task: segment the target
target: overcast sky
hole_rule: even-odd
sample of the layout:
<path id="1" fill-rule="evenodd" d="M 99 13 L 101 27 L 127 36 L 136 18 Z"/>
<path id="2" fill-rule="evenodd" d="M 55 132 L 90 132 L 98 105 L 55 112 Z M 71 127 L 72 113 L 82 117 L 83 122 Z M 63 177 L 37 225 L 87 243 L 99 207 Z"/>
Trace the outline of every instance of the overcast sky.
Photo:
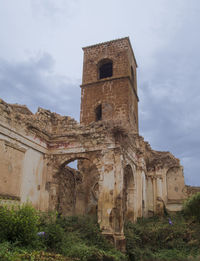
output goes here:
<path id="1" fill-rule="evenodd" d="M 138 65 L 139 117 L 140 133 L 151 145 L 154 150 L 170 151 L 181 160 L 184 170 L 186 184 L 195 185 L 200 185 L 200 63 L 200 0 L 194 0 L 89 0 L 0 0 L 0 97 L 10 103 L 26 104 L 35 113 L 39 106 L 61 114 L 71 116 L 79 121 L 80 99 L 80 88 L 82 73 L 82 63 L 83 55 L 81 47 L 118 38 L 129 36 L 134 50 Z"/>

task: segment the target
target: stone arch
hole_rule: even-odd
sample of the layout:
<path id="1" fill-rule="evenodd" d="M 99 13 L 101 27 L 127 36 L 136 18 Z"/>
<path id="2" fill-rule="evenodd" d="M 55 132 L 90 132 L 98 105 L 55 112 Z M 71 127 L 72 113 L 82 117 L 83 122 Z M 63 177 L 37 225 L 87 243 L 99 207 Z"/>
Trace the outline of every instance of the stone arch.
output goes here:
<path id="1" fill-rule="evenodd" d="M 132 165 L 126 165 L 124 169 L 123 186 L 123 204 L 124 220 L 134 221 L 134 197 L 135 191 L 134 193 L 135 187 L 135 181 L 132 167 L 130 166 Z"/>
<path id="2" fill-rule="evenodd" d="M 57 158 L 57 163 L 56 167 L 54 171 L 53 180 L 50 185 L 50 201 L 51 209 L 56 209 L 60 214 L 67 215 L 87 214 L 92 215 L 97 215 L 97 211 L 99 190 L 99 182 L 100 174 L 99 170 L 98 161 L 94 159 L 96 154 L 85 153 L 76 153 L 78 154 L 56 156 Z M 71 162 L 76 160 L 78 161 L 77 170 L 67 166 Z"/>

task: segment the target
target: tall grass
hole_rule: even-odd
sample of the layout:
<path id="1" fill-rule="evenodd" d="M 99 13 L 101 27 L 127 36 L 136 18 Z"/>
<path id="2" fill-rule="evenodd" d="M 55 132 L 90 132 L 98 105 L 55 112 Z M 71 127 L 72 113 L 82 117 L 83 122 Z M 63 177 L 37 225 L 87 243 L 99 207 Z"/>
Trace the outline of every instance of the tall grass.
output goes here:
<path id="1" fill-rule="evenodd" d="M 127 244 L 127 253 L 130 261 L 138 260 L 142 261 L 147 260 L 193 260 L 195 259 L 200 260 L 199 255 L 200 257 L 200 233 L 200 224 L 192 219 L 185 219 L 184 215 L 180 213 L 170 217 L 170 221 L 168 217 L 155 217 L 147 219 L 141 219 L 135 224 L 127 223 L 125 227 L 126 240 Z"/>

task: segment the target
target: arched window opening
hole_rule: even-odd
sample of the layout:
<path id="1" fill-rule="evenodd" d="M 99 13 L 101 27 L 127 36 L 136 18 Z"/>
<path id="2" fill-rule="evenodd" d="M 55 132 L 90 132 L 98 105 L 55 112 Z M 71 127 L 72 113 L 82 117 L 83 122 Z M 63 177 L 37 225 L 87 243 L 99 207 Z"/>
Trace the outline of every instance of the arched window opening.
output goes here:
<path id="1" fill-rule="evenodd" d="M 101 104 L 97 106 L 95 110 L 96 121 L 98 121 L 102 120 L 102 105 Z"/>
<path id="2" fill-rule="evenodd" d="M 99 79 L 103 79 L 108 77 L 112 77 L 113 73 L 113 64 L 111 60 L 106 59 L 106 60 L 101 61 L 99 67 Z"/>

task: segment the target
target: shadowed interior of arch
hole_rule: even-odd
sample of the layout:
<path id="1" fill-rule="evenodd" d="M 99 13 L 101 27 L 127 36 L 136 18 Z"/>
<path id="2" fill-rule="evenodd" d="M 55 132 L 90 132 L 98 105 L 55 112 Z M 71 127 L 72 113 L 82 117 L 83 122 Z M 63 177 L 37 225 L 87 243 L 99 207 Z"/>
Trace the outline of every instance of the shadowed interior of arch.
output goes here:
<path id="1" fill-rule="evenodd" d="M 124 169 L 124 178 L 123 195 L 123 208 L 124 212 L 125 220 L 129 220 L 133 221 L 134 217 L 134 189 L 135 185 L 134 181 L 134 177 L 132 169 L 130 165 L 127 165 Z"/>
<path id="2" fill-rule="evenodd" d="M 58 184 L 57 191 L 58 196 L 57 205 L 57 210 L 59 214 L 68 216 L 73 215 L 82 215 L 86 214 L 91 215 L 97 217 L 97 208 L 99 189 L 99 173 L 97 168 L 95 164 L 89 160 L 84 158 L 74 158 L 76 159 L 69 160 L 62 164 L 56 176 L 57 184 Z"/>

